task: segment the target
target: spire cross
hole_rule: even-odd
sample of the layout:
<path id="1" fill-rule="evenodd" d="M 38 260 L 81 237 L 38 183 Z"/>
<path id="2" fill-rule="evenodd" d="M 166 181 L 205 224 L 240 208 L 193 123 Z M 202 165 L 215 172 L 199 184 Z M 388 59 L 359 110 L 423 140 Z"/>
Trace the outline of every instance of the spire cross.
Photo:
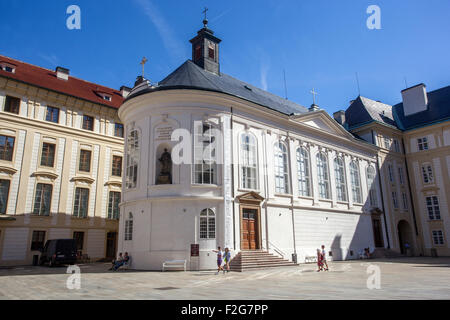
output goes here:
<path id="1" fill-rule="evenodd" d="M 142 61 L 140 63 L 142 66 L 142 77 L 144 77 L 144 68 L 145 64 L 149 61 L 148 60 L 146 57 L 143 57 Z"/>
<path id="2" fill-rule="evenodd" d="M 316 95 L 318 95 L 317 91 L 316 93 L 313 87 L 312 91 L 309 92 L 313 95 L 313 103 L 315 106 L 316 102 L 315 104 Z"/>
<path id="3" fill-rule="evenodd" d="M 207 20 L 207 11 L 209 10 L 206 6 L 202 12 L 204 15 L 204 19 Z"/>

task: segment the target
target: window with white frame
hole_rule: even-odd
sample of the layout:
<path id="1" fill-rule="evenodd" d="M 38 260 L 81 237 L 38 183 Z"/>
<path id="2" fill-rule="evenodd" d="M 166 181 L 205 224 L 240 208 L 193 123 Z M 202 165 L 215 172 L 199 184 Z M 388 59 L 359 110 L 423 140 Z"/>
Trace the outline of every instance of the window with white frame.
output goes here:
<path id="1" fill-rule="evenodd" d="M 133 238 L 133 215 L 130 211 L 127 218 L 125 221 L 125 227 L 124 240 L 127 241 L 132 240 Z"/>
<path id="2" fill-rule="evenodd" d="M 352 194 L 353 202 L 358 203 L 362 203 L 360 175 L 358 163 L 356 161 L 352 161 L 350 164 L 350 174 L 351 180 Z"/>
<path id="3" fill-rule="evenodd" d="M 429 149 L 428 142 L 428 138 L 426 137 L 422 137 L 417 139 L 418 150 L 420 151 L 427 150 Z"/>
<path id="4" fill-rule="evenodd" d="M 33 214 L 38 215 L 47 216 L 50 214 L 50 210 L 52 193 L 52 187 L 54 187 L 50 184 L 38 183 L 36 186 L 35 198 L 34 205 Z"/>
<path id="5" fill-rule="evenodd" d="M 6 214 L 8 201 L 10 185 L 10 180 L 2 179 L 0 179 L 0 214 Z"/>
<path id="6" fill-rule="evenodd" d="M 120 211 L 119 205 L 121 200 L 121 192 L 111 191 L 109 192 L 108 211 L 108 219 L 119 219 Z"/>
<path id="7" fill-rule="evenodd" d="M 398 169 L 399 179 L 400 184 L 403 185 L 404 183 L 404 176 L 403 167 L 399 167 Z"/>
<path id="8" fill-rule="evenodd" d="M 241 153 L 240 157 L 241 163 L 240 162 L 241 170 L 241 187 L 247 189 L 257 189 L 257 149 L 256 140 L 253 135 L 248 133 L 241 134 Z"/>
<path id="9" fill-rule="evenodd" d="M 275 177 L 275 189 L 276 193 L 289 193 L 288 180 L 288 159 L 287 148 L 283 143 L 279 142 L 274 145 L 274 163 L 275 169 L 274 167 Z"/>
<path id="10" fill-rule="evenodd" d="M 309 153 L 304 147 L 297 148 L 297 166 L 298 180 L 299 196 L 304 196 L 308 197 L 312 195 L 310 189 L 311 187 Z"/>
<path id="11" fill-rule="evenodd" d="M 433 244 L 436 245 L 444 245 L 444 238 L 443 231 L 441 230 L 433 230 L 432 232 Z"/>
<path id="12" fill-rule="evenodd" d="M 200 216 L 200 239 L 215 239 L 215 235 L 216 221 L 215 214 L 213 210 L 208 208 L 201 211 Z"/>
<path id="13" fill-rule="evenodd" d="M 214 147 L 213 148 L 215 142 L 214 129 L 213 125 L 205 121 L 198 126 L 197 121 L 194 125 L 194 154 L 193 179 L 195 184 L 216 184 L 217 172 L 216 151 Z"/>
<path id="14" fill-rule="evenodd" d="M 75 191 L 75 196 L 73 210 L 73 214 L 75 217 L 82 218 L 86 218 L 88 214 L 89 192 L 90 190 L 87 188 L 83 188 L 77 187 Z"/>
<path id="15" fill-rule="evenodd" d="M 432 165 L 428 163 L 422 165 L 422 172 L 423 182 L 426 184 L 433 183 L 434 181 L 434 177 Z"/>
<path id="16" fill-rule="evenodd" d="M 329 173 L 328 168 L 327 157 L 325 153 L 321 152 L 319 152 L 316 157 L 317 165 L 318 184 L 319 190 L 319 197 L 323 199 L 330 199 L 329 182 Z"/>
<path id="17" fill-rule="evenodd" d="M 374 207 L 378 205 L 378 201 L 377 196 L 375 184 L 375 177 L 376 171 L 374 167 L 370 165 L 367 169 L 367 176 L 369 195 L 369 200 L 370 206 Z"/>
<path id="18" fill-rule="evenodd" d="M 337 200 L 340 201 L 347 201 L 346 185 L 345 172 L 344 162 L 342 158 L 337 156 L 334 160 L 334 164 L 335 180 L 336 188 Z"/>
<path id="19" fill-rule="evenodd" d="M 394 209 L 398 209 L 399 207 L 398 203 L 397 192 L 395 191 L 392 192 L 392 197 L 393 205 Z"/>
<path id="20" fill-rule="evenodd" d="M 399 153 L 401 152 L 400 148 L 400 144 L 398 140 L 396 139 L 394 139 L 393 142 L 394 150 L 395 152 L 399 152 Z"/>
<path id="21" fill-rule="evenodd" d="M 402 194 L 402 197 L 403 209 L 406 210 L 408 209 L 408 200 L 407 195 L 404 191 Z"/>
<path id="22" fill-rule="evenodd" d="M 391 147 L 391 139 L 388 137 L 384 137 L 384 146 L 386 149 L 390 149 Z"/>
<path id="23" fill-rule="evenodd" d="M 391 183 L 395 183 L 395 178 L 393 168 L 393 166 L 389 164 L 388 167 L 388 172 L 389 180 Z"/>
<path id="24" fill-rule="evenodd" d="M 137 130 L 133 130 L 129 132 L 127 143 L 127 150 L 126 173 L 126 188 L 129 189 L 136 188 L 137 185 L 138 173 L 140 147 L 139 138 L 139 134 Z"/>
<path id="25" fill-rule="evenodd" d="M 428 214 L 430 220 L 439 220 L 441 219 L 439 203 L 439 200 L 437 196 L 430 196 L 426 197 L 426 203 Z"/>

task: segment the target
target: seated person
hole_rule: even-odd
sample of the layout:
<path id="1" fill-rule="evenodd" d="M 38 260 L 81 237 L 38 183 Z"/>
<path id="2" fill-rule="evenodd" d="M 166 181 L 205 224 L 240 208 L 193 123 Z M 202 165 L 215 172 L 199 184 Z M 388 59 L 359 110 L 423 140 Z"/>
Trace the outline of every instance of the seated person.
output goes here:
<path id="1" fill-rule="evenodd" d="M 123 265 L 128 262 L 130 258 L 127 251 L 126 253 L 125 251 L 125 255 L 124 255 L 122 260 L 121 261 L 117 261 L 114 266 L 113 269 L 113 271 L 115 271 L 121 267 Z"/>
<path id="2" fill-rule="evenodd" d="M 113 260 L 112 263 L 112 267 L 108 270 L 113 270 L 113 269 L 116 264 L 117 263 L 121 262 L 123 259 L 122 253 L 120 251 L 118 258 Z"/>

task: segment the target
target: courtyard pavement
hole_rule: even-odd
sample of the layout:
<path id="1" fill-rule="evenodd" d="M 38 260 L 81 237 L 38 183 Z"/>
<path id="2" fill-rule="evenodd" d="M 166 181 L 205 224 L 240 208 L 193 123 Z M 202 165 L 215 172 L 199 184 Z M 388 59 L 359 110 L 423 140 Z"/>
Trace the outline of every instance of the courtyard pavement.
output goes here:
<path id="1" fill-rule="evenodd" d="M 239 273 L 232 272 L 216 275 L 214 271 L 188 272 L 153 272 L 128 270 L 116 272 L 108 271 L 110 264 L 100 263 L 79 265 L 81 272 L 81 289 L 68 289 L 66 283 L 71 274 L 66 274 L 66 267 L 28 267 L 0 268 L 0 300 L 17 299 L 45 300 L 60 299 L 68 300 L 91 299 L 174 299 L 202 300 L 279 299 L 450 299 L 450 258 L 399 258 L 397 259 L 348 261 L 342 262 L 329 262 L 330 272 L 316 272 L 316 264 L 303 264 L 298 266 Z M 381 277 L 377 278 L 378 270 Z"/>

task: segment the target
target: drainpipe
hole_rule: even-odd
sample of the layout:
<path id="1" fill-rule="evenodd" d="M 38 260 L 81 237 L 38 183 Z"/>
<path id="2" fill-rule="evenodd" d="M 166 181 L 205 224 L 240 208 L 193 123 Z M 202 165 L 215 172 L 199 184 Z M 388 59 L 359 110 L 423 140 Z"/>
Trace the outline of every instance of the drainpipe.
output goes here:
<path id="1" fill-rule="evenodd" d="M 267 158 L 267 148 L 266 150 L 267 144 L 267 132 L 265 132 L 263 136 L 263 159 L 265 175 L 264 180 L 265 198 L 264 202 L 266 221 L 265 228 L 266 226 L 266 247 L 268 251 L 269 249 L 268 222 L 268 210 L 267 206 L 268 198 L 268 172 L 267 165 L 268 167 Z"/>
<path id="2" fill-rule="evenodd" d="M 294 199 L 293 188 L 292 169 L 293 171 L 291 164 L 292 151 L 291 149 L 289 133 L 287 134 L 288 140 L 288 146 L 289 164 L 288 169 L 289 167 L 290 192 L 292 193 L 291 204 L 292 227 L 293 233 L 293 237 L 294 253 L 295 257 L 297 255 L 296 248 L 295 228 L 294 209 Z"/>

